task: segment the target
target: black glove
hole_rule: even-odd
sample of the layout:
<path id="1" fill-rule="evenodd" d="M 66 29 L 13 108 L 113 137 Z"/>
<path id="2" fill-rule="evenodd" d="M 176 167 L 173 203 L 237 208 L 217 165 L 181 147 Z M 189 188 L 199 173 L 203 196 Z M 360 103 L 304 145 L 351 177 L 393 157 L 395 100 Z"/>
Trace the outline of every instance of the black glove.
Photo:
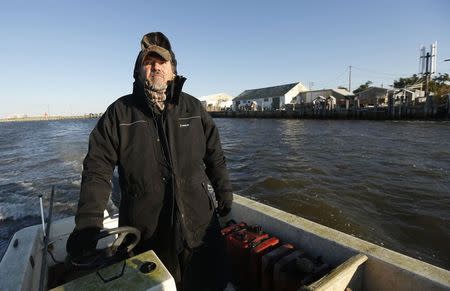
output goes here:
<path id="1" fill-rule="evenodd" d="M 217 213 L 218 213 L 220 217 L 223 217 L 229 214 L 231 210 L 232 204 L 232 200 L 220 200 L 222 201 L 218 201 Z"/>
<path id="2" fill-rule="evenodd" d="M 66 246 L 66 251 L 71 257 L 75 258 L 94 251 L 96 247 L 97 242 L 96 237 L 100 231 L 100 228 L 96 227 L 90 227 L 79 230 L 74 230 L 69 237 Z"/>

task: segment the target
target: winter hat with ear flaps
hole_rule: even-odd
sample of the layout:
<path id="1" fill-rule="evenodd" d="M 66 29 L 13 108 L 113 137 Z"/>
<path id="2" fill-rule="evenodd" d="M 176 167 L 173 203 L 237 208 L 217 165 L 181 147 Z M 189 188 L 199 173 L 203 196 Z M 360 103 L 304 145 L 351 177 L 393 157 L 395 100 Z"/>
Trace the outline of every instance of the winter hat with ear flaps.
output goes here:
<path id="1" fill-rule="evenodd" d="M 176 70 L 177 63 L 174 52 L 172 50 L 170 42 L 164 34 L 160 32 L 152 32 L 143 36 L 141 43 L 141 50 L 135 64 L 134 75 L 135 79 L 138 76 L 139 70 L 143 60 L 146 55 L 152 53 L 156 53 L 164 59 L 171 62 L 174 73 L 177 74 L 177 68 Z"/>

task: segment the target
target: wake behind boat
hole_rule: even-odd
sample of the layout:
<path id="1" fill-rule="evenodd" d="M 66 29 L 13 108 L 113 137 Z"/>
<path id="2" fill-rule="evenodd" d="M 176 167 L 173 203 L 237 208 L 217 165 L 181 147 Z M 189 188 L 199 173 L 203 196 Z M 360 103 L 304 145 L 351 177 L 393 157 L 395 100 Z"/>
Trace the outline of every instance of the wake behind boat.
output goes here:
<path id="1" fill-rule="evenodd" d="M 352 290 L 450 290 L 450 272 L 443 269 L 370 243 L 324 226 L 235 194 L 233 209 L 228 219 L 259 225 L 268 233 L 294 245 L 296 249 L 301 249 L 313 257 L 320 257 L 333 269 L 320 279 L 303 287 L 303 290 L 344 290 L 348 287 Z M 56 288 L 55 290 L 85 290 L 89 288 L 99 290 L 175 290 L 173 279 L 154 253 L 150 251 L 126 260 L 125 264 L 119 263 L 101 270 L 99 275 L 94 272 L 57 286 L 53 285 L 57 281 L 67 255 L 65 249 L 67 239 L 74 227 L 74 218 L 70 217 L 53 222 L 48 237 L 48 249 L 45 259 L 48 267 L 43 271 L 44 275 L 43 289 Z M 0 264 L 0 290 L 38 290 L 43 256 L 43 233 L 41 224 L 22 229 L 15 234 Z M 118 216 L 106 216 L 104 222 L 104 228 L 116 228 L 118 221 Z M 119 277 L 106 282 L 101 279 L 102 272 L 112 277 Z M 111 241 L 106 240 L 98 244 L 109 245 Z M 149 268 L 149 262 L 155 264 Z M 151 272 L 142 272 L 142 268 Z M 121 271 L 123 267 L 123 274 L 119 276 Z M 70 277 L 66 271 L 65 276 Z"/>

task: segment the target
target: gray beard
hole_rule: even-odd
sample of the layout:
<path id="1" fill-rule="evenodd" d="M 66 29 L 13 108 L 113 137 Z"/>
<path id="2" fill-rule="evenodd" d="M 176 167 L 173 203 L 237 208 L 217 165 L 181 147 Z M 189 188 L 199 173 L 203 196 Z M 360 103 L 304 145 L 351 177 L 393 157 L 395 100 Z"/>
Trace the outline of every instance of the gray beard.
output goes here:
<path id="1" fill-rule="evenodd" d="M 146 80 L 145 89 L 146 95 L 150 104 L 152 105 L 156 105 L 156 106 L 159 110 L 163 111 L 165 106 L 164 102 L 166 99 L 166 95 L 165 93 L 168 86 L 167 83 L 163 84 L 159 83 L 153 84 L 148 80 Z"/>
<path id="2" fill-rule="evenodd" d="M 157 82 L 153 83 L 149 80 L 146 80 L 145 85 L 146 83 L 146 88 L 147 88 L 152 91 L 159 92 L 165 92 L 167 88 L 168 87 L 167 82 Z"/>

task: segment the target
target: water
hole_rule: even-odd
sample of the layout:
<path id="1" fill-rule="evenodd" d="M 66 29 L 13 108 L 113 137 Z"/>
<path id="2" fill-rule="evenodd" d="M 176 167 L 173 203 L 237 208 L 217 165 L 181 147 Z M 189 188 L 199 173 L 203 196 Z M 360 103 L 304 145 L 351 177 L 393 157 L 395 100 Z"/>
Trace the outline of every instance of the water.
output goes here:
<path id="1" fill-rule="evenodd" d="M 450 122 L 403 121 L 399 122 L 362 121 L 290 120 L 246 119 L 215 119 L 220 131 L 232 182 L 235 192 L 273 206 L 444 268 L 450 269 L 450 152 Z M 13 233 L 22 227 L 40 222 L 38 195 L 44 194 L 44 203 L 47 207 L 51 185 L 57 185 L 58 190 L 54 206 L 54 219 L 71 215 L 75 212 L 81 177 L 82 161 L 86 153 L 89 134 L 97 120 L 61 121 L 17 123 L 0 123 L 0 257 L 4 252 Z"/>

